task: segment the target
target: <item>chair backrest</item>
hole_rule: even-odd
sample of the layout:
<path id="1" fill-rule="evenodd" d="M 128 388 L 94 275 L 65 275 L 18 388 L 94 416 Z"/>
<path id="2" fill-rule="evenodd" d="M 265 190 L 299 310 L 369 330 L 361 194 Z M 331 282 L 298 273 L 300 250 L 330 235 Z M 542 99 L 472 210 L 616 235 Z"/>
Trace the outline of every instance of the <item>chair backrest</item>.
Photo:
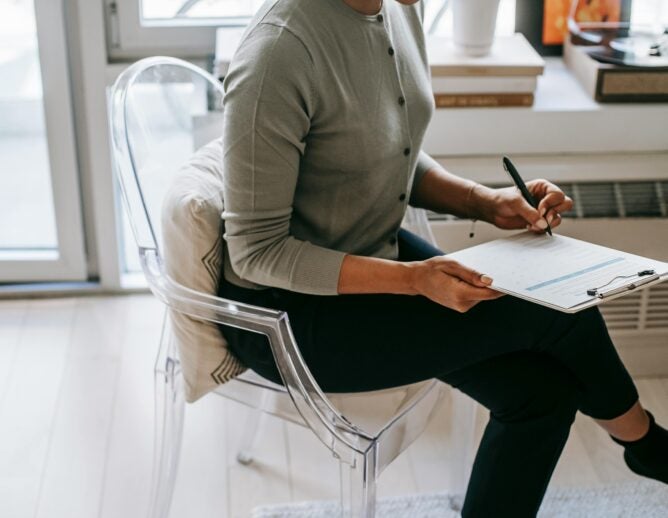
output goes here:
<path id="1" fill-rule="evenodd" d="M 287 389 L 300 414 L 322 441 L 343 458 L 368 445 L 369 438 L 339 414 L 319 388 L 303 360 L 291 331 L 287 315 L 282 312 L 222 299 L 181 285 L 167 274 L 161 250 L 162 241 L 161 228 L 162 204 L 170 182 L 198 148 L 221 134 L 223 86 L 210 74 L 179 59 L 156 57 L 141 60 L 124 71 L 114 85 L 111 104 L 112 140 L 116 170 L 134 236 L 139 249 L 142 268 L 153 293 L 175 311 L 202 321 L 223 323 L 267 335 Z"/>
<path id="2" fill-rule="evenodd" d="M 133 233 L 139 249 L 155 249 L 159 258 L 161 245 L 161 211 L 165 193 L 175 175 L 198 149 L 222 133 L 222 107 L 224 91 L 219 81 L 206 72 L 181 60 L 164 57 L 157 57 L 139 61 L 127 69 L 114 87 L 112 102 L 112 138 L 115 151 L 116 168 L 129 214 Z"/>

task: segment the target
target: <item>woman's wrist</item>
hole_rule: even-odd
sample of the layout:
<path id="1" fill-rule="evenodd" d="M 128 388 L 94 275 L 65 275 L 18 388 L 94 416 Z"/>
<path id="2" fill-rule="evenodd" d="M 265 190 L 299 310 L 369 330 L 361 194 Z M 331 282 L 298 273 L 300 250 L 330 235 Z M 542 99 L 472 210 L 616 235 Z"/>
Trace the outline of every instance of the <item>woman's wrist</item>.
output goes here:
<path id="1" fill-rule="evenodd" d="M 338 289 L 339 294 L 387 293 L 396 294 L 417 294 L 414 285 L 414 272 L 413 263 L 408 263 L 377 258 L 352 255 L 346 255 L 343 261 L 339 278 Z"/>
<path id="2" fill-rule="evenodd" d="M 493 222 L 497 203 L 496 201 L 495 190 L 478 183 L 474 182 L 470 189 L 467 204 L 468 219 L 479 220 L 489 222 Z"/>

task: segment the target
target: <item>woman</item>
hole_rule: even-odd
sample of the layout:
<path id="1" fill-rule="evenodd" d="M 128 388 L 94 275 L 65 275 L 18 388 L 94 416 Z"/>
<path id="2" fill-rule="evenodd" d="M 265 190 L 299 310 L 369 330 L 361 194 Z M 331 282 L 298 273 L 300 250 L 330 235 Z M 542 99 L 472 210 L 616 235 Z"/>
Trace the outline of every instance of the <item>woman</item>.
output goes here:
<path id="1" fill-rule="evenodd" d="M 301 352 L 323 391 L 368 391 L 436 377 L 470 395 L 490 410 L 490 420 L 477 454 L 462 516 L 535 516 L 577 410 L 591 416 L 625 448 L 625 461 L 636 472 L 668 483 L 668 432 L 657 425 L 641 406 L 633 383 L 617 354 L 596 308 L 570 316 L 490 290 L 490 278 L 442 255 L 441 251 L 399 228 L 407 204 L 490 222 L 501 228 L 543 231 L 549 222 L 555 228 L 572 203 L 557 187 L 541 179 L 528 184 L 539 205 L 536 211 L 513 188 L 493 190 L 450 174 L 419 149 L 434 107 L 421 22 L 422 9 L 415 0 L 269 0 L 263 5 L 245 34 L 225 80 L 224 140 L 226 257 L 220 296 L 287 311 Z M 223 332 L 241 361 L 264 377 L 281 383 L 265 336 L 224 328 Z"/>

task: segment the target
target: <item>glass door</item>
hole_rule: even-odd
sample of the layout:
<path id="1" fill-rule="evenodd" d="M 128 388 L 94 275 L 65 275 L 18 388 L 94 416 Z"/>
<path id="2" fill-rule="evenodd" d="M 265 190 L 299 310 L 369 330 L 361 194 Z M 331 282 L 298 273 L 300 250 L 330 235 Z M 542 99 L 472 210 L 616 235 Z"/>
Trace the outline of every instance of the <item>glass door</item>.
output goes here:
<path id="1" fill-rule="evenodd" d="M 74 130 L 64 26 L 63 0 L 0 0 L 0 283 L 33 281 L 82 280 L 86 279 L 86 267 Z"/>

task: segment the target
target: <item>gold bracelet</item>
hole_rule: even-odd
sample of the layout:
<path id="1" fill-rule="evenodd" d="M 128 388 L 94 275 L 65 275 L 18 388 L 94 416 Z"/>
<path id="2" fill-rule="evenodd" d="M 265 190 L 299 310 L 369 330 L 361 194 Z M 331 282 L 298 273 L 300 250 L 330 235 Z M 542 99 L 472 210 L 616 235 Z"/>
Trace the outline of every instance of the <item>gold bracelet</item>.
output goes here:
<path id="1" fill-rule="evenodd" d="M 466 205 L 466 209 L 467 219 L 473 219 L 472 217 L 471 204 L 471 197 L 475 188 L 479 185 L 477 182 L 473 182 L 468 191 L 466 200 L 465 205 Z"/>

